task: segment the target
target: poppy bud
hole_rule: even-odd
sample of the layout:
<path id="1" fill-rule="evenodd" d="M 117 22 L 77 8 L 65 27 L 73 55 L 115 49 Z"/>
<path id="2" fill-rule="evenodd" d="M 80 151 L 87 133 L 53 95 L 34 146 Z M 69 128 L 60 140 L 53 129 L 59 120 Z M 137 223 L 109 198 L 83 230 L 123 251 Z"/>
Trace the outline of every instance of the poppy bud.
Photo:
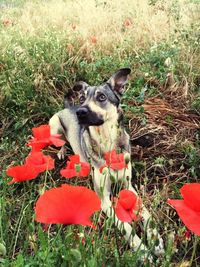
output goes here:
<path id="1" fill-rule="evenodd" d="M 124 157 L 126 165 L 127 164 L 130 162 L 130 154 L 129 153 L 125 153 Z"/>
<path id="2" fill-rule="evenodd" d="M 104 167 L 102 171 L 103 176 L 104 175 L 108 174 L 108 170 L 109 171 L 107 167 Z"/>
<path id="3" fill-rule="evenodd" d="M 117 182 L 117 178 L 113 175 L 111 173 L 110 178 L 110 179 L 112 183 L 116 183 Z"/>
<path id="4" fill-rule="evenodd" d="M 81 165 L 79 164 L 75 164 L 75 169 L 78 174 L 81 170 Z"/>

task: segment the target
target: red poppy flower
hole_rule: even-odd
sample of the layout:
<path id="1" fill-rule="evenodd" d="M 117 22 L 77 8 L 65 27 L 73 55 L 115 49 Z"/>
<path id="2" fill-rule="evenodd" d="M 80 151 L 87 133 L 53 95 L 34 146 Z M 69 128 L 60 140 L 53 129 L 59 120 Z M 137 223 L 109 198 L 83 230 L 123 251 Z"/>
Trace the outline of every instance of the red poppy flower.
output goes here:
<path id="1" fill-rule="evenodd" d="M 91 222 L 90 218 L 93 213 L 100 210 L 101 204 L 100 200 L 95 192 L 85 187 L 81 186 L 62 185 L 62 186 L 58 188 L 54 188 L 47 191 L 42 195 L 40 197 L 36 203 L 35 211 L 36 213 L 36 221 L 43 223 L 52 224 L 77 224 L 94 227 L 93 223 Z"/>
<path id="2" fill-rule="evenodd" d="M 73 30 L 76 30 L 77 26 L 76 24 L 72 24 L 71 26 Z"/>
<path id="3" fill-rule="evenodd" d="M 26 158 L 25 162 L 30 165 L 34 165 L 35 169 L 40 173 L 47 170 L 52 170 L 54 167 L 54 160 L 49 156 L 44 155 L 42 152 L 31 152 L 27 158 Z"/>
<path id="4" fill-rule="evenodd" d="M 91 43 L 96 44 L 97 42 L 97 37 L 96 36 L 92 36 L 90 39 Z"/>
<path id="5" fill-rule="evenodd" d="M 53 144 L 54 145 L 57 147 L 63 146 L 65 143 L 65 141 L 59 139 L 60 137 L 61 136 L 57 134 L 53 135 L 50 134 L 50 126 L 48 125 L 41 125 L 41 126 L 34 128 L 32 128 L 32 130 L 34 138 L 32 139 L 28 142 L 28 146 L 31 146 L 33 151 L 36 152 L 37 152 L 44 148 L 45 147 Z"/>
<path id="6" fill-rule="evenodd" d="M 34 165 L 24 164 L 26 165 L 19 165 L 11 167 L 8 168 L 6 173 L 8 174 L 6 175 L 13 177 L 13 180 L 7 184 L 11 184 L 17 182 L 21 182 L 23 181 L 35 179 L 38 175 L 39 173 L 37 169 L 36 169 Z"/>
<path id="7" fill-rule="evenodd" d="M 80 162 L 80 156 L 78 155 L 71 155 L 73 156 L 69 156 L 70 160 L 71 161 L 67 161 L 67 163 L 66 168 L 61 170 L 60 173 L 63 177 L 68 178 L 72 178 L 76 176 L 83 177 L 85 177 L 89 175 L 90 171 L 90 164 L 86 162 Z"/>
<path id="8" fill-rule="evenodd" d="M 126 19 L 124 22 L 124 26 L 127 28 L 131 27 L 132 25 L 132 21 L 130 19 Z"/>
<path id="9" fill-rule="evenodd" d="M 180 190 L 183 200 L 178 200 L 168 199 L 168 204 L 175 208 L 180 218 L 189 230 L 190 230 L 195 234 L 200 236 L 200 183 L 190 183 L 192 184 L 187 184 L 183 186 Z"/>
<path id="10" fill-rule="evenodd" d="M 119 198 L 114 198 L 114 204 L 115 202 L 114 208 L 116 215 L 121 221 L 126 222 L 137 221 L 141 218 L 140 213 L 141 213 L 142 205 L 141 199 L 132 192 L 132 191 L 124 189 L 125 190 L 121 190 L 119 194 Z"/>
<path id="11" fill-rule="evenodd" d="M 11 25 L 12 26 L 14 24 L 13 21 L 12 21 L 9 19 L 4 19 L 2 22 L 4 26 L 10 26 Z"/>
<path id="12" fill-rule="evenodd" d="M 104 165 L 100 168 L 100 172 L 102 173 L 103 168 L 107 166 L 114 170 L 121 170 L 127 167 L 127 165 L 124 158 L 124 154 L 122 153 L 118 154 L 117 155 L 116 150 L 112 150 L 112 151 L 105 153 L 104 158 L 105 156 L 106 164 Z"/>

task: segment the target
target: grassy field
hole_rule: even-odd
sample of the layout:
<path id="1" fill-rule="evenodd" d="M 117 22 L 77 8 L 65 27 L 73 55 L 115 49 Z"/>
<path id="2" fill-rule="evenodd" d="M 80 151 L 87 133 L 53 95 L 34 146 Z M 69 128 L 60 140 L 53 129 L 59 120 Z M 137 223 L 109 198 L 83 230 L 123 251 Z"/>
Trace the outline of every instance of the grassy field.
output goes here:
<path id="1" fill-rule="evenodd" d="M 179 188 L 186 183 L 200 181 L 200 142 L 199 138 L 200 122 L 200 0 L 194 0 L 134 0 L 119 1 L 115 0 L 51 1 L 32 1 L 14 0 L 12 1 L 0 1 L 0 150 L 0 162 L 1 175 L 0 184 L 0 266 L 10 266 L 15 267 L 32 266 L 131 266 L 200 266 L 200 238 L 188 232 L 176 213 L 166 202 L 168 198 L 180 198 Z M 40 194 L 45 190 L 69 182 L 59 176 L 58 169 L 65 164 L 57 159 L 57 166 L 55 170 L 40 175 L 36 180 L 9 185 L 10 178 L 5 173 L 7 166 L 21 164 L 29 152 L 29 148 L 25 145 L 31 134 L 31 128 L 46 123 L 53 114 L 63 107 L 63 97 L 76 80 L 84 80 L 91 84 L 97 84 L 109 78 L 111 74 L 121 67 L 131 67 L 132 73 L 124 98 L 122 106 L 126 115 L 126 126 L 130 133 L 132 144 L 132 160 L 134 181 L 141 194 L 143 201 L 152 214 L 165 243 L 165 254 L 154 258 L 153 264 L 139 262 L 139 254 L 132 251 L 108 219 L 101 218 L 95 231 L 86 227 L 53 225 L 45 232 L 43 225 L 35 222 L 34 205 Z M 89 179 L 73 179 L 70 183 L 93 187 Z M 56 157 L 56 151 L 50 148 L 48 152 Z"/>

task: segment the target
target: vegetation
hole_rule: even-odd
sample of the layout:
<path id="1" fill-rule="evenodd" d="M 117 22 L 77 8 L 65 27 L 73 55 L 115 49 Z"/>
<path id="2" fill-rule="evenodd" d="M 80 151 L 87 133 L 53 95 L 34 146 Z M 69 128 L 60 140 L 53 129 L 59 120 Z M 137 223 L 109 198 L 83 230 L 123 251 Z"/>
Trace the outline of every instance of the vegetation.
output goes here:
<path id="1" fill-rule="evenodd" d="M 200 142 L 199 137 L 200 121 L 199 117 L 200 111 L 200 0 L 135 0 L 119 1 L 115 0 L 51 1 L 39 1 L 0 1 L 0 133 L 1 137 L 0 150 L 1 175 L 0 184 L 0 262 L 1 266 L 114 266 L 150 266 L 149 263 L 139 263 L 139 255 L 131 250 L 110 221 L 102 216 L 96 231 L 86 227 L 52 225 L 46 232 L 41 224 L 34 222 L 34 203 L 43 191 L 69 181 L 60 177 L 58 170 L 65 164 L 57 159 L 57 169 L 42 175 L 36 180 L 11 185 L 7 184 L 10 180 L 5 171 L 9 165 L 21 164 L 30 149 L 25 145 L 27 139 L 31 134 L 31 128 L 47 122 L 52 115 L 63 107 L 63 97 L 75 81 L 83 80 L 91 84 L 97 84 L 107 79 L 113 72 L 122 67 L 131 67 L 132 73 L 122 104 L 126 114 L 126 125 L 129 130 L 132 142 L 132 155 L 134 182 L 140 190 L 143 201 L 153 215 L 158 228 L 165 242 L 165 254 L 154 259 L 153 266 L 200 266 L 200 245 L 199 238 L 188 232 L 176 213 L 167 203 L 168 198 L 180 198 L 179 189 L 184 183 L 199 182 L 200 156 Z M 73 183 L 93 188 L 89 180 L 74 179 Z M 48 151 L 56 157 L 57 152 L 53 148 Z"/>

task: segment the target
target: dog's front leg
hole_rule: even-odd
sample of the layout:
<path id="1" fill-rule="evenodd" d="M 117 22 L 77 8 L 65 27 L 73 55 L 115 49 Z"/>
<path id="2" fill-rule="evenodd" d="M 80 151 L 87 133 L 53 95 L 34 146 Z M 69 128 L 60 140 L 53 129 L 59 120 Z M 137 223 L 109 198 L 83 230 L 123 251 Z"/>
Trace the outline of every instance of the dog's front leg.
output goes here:
<path id="1" fill-rule="evenodd" d="M 157 256 L 164 254 L 164 245 L 162 237 L 161 237 L 156 228 L 152 222 L 152 217 L 151 215 L 144 205 L 143 204 L 141 214 L 145 232 L 146 230 L 147 239 L 149 244 L 154 246 L 154 254 Z M 132 191 L 137 194 L 135 190 L 132 187 L 131 191 Z M 130 190 L 130 188 L 128 189 Z"/>
<path id="2" fill-rule="evenodd" d="M 59 117 L 56 113 L 55 115 L 53 115 L 49 121 L 50 131 L 52 135 L 58 134 L 62 134 L 63 137 L 65 137 L 65 132 L 62 125 L 61 125 Z M 57 155 L 59 159 L 64 159 L 66 154 L 66 149 L 64 144 L 59 151 Z"/>
<path id="3" fill-rule="evenodd" d="M 68 109 L 64 109 L 59 112 L 52 116 L 52 117 L 49 122 L 51 134 L 62 134 L 63 138 L 70 143 L 71 146 L 74 153 L 80 155 L 82 161 L 86 161 L 83 151 L 81 147 L 80 136 L 80 125 L 78 124 L 77 117 L 75 113 Z M 64 145 L 58 153 L 58 157 L 64 159 L 66 155 L 66 150 Z"/>
<path id="4" fill-rule="evenodd" d="M 129 243 L 130 245 L 135 251 L 139 250 L 144 251 L 144 257 L 148 256 L 148 251 L 146 247 L 142 242 L 140 238 L 135 234 L 133 229 L 129 223 L 123 222 L 119 220 L 115 214 L 113 207 L 112 208 L 112 203 L 110 199 L 111 195 L 111 180 L 110 182 L 109 174 L 102 175 L 99 171 L 98 169 L 94 169 L 94 188 L 97 193 L 101 199 L 101 207 L 104 212 L 108 217 L 112 217 L 113 221 L 120 231 L 125 233 L 125 238 Z"/>
<path id="5" fill-rule="evenodd" d="M 154 254 L 158 256 L 164 253 L 164 246 L 162 237 L 160 235 L 155 227 L 152 227 L 152 217 L 151 215 L 144 205 L 143 204 L 141 214 L 143 221 L 144 229 L 146 230 L 147 238 L 147 239 L 150 244 L 154 244 Z M 128 168 L 128 173 L 130 176 L 127 176 L 125 182 L 125 188 L 131 191 L 137 195 L 138 195 L 135 189 L 133 188 L 130 177 L 131 177 L 131 167 L 131 163 L 129 163 Z"/>

